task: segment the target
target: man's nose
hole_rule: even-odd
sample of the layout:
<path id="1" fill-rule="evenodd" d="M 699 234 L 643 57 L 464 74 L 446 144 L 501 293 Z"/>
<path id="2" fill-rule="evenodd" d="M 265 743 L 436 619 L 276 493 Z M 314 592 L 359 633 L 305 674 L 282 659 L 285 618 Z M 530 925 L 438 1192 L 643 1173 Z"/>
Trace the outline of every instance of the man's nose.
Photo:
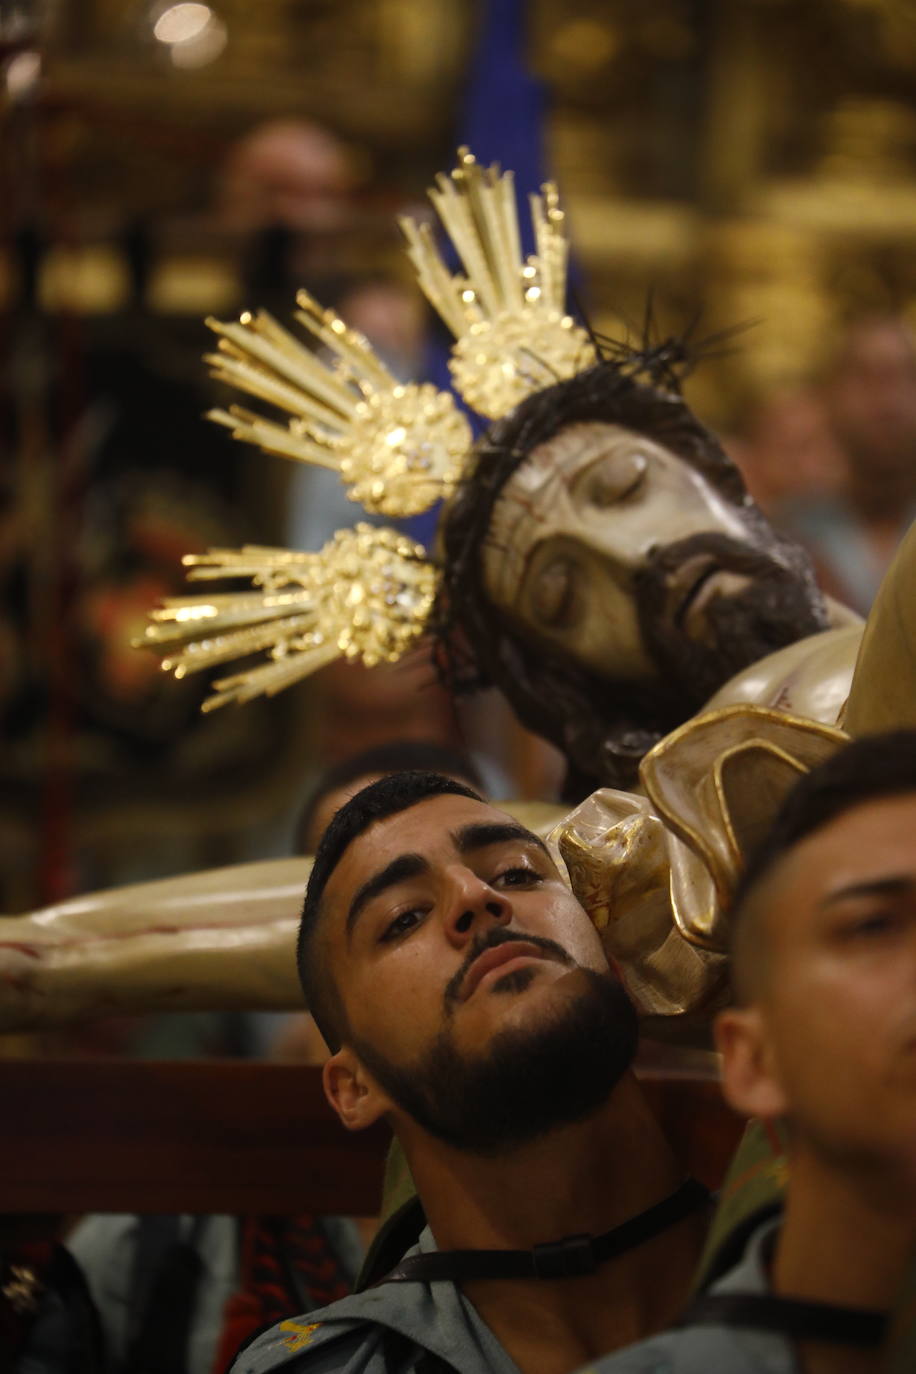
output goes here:
<path id="1" fill-rule="evenodd" d="M 493 887 L 470 870 L 463 867 L 453 871 L 451 889 L 445 915 L 445 924 L 448 937 L 455 945 L 464 945 L 476 933 L 487 925 L 508 923 L 512 915 L 511 903 L 503 892 Z"/>
<path id="2" fill-rule="evenodd" d="M 620 518 L 620 512 L 612 512 L 603 523 L 583 521 L 576 533 L 577 542 L 605 567 L 610 569 L 618 582 L 628 583 L 645 564 L 650 553 L 657 545 L 657 528 L 645 528 L 631 517 L 628 523 Z"/>

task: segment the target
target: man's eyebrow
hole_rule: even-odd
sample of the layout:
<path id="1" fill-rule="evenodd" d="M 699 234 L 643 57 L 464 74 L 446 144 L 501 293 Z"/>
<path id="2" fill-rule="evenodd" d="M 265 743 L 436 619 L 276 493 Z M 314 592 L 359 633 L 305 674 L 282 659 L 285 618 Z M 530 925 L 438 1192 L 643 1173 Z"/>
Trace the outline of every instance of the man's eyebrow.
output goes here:
<path id="1" fill-rule="evenodd" d="M 848 899 L 862 897 L 886 895 L 897 896 L 906 895 L 916 889 L 916 879 L 911 875 L 889 875 L 884 877 L 850 883 L 835 890 L 822 899 L 820 906 L 826 908 Z"/>
<path id="2" fill-rule="evenodd" d="M 452 837 L 459 853 L 463 854 L 495 844 L 517 841 L 536 845 L 549 857 L 549 851 L 539 836 L 521 825 L 511 822 L 471 823 L 454 833 Z"/>
<path id="3" fill-rule="evenodd" d="M 350 905 L 346 921 L 346 934 L 349 942 L 356 922 L 366 904 L 387 889 L 403 880 L 418 876 L 428 870 L 429 862 L 418 853 L 406 853 L 397 857 L 372 876 L 359 888 Z"/>

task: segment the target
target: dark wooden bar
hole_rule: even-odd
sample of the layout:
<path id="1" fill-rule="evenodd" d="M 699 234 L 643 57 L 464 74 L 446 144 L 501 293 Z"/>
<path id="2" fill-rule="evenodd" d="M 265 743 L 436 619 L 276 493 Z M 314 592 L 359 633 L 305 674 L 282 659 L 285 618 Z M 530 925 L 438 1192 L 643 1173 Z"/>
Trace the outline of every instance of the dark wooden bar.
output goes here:
<path id="1" fill-rule="evenodd" d="M 0 1143 L 0 1213 L 104 1211 L 291 1214 L 304 1209 L 328 1214 L 371 1215 L 378 1209 L 388 1132 L 383 1128 L 353 1135 L 342 1128 L 324 1098 L 318 1068 L 246 1062 L 181 1062 L 0 1060 L 0 1100 L 6 1105 Z"/>
<path id="2" fill-rule="evenodd" d="M 0 1141 L 0 1214 L 100 1212 L 213 1212 L 285 1214 L 306 1210 L 329 1214 L 372 1215 L 378 1208 L 388 1132 L 382 1127 L 354 1135 L 343 1130 L 324 1098 L 318 1068 L 247 1062 L 184 1062 L 0 1060 L 0 1100 L 6 1105 Z M 715 1081 L 650 1072 L 642 1077 L 649 1099 L 687 1167 L 710 1186 L 718 1185 L 741 1131 L 741 1123 L 724 1104 Z"/>

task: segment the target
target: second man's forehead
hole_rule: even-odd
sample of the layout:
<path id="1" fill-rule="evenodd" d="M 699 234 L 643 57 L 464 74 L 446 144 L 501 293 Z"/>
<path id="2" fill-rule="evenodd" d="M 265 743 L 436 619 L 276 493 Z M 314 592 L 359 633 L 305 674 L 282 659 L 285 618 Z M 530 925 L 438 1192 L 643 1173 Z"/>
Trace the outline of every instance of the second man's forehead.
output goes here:
<path id="1" fill-rule="evenodd" d="M 824 907 L 841 893 L 871 890 L 897 884 L 902 877 L 916 878 L 916 791 L 867 799 L 844 810 L 785 849 L 762 877 L 760 886 L 766 903 L 779 913 L 787 912 L 786 924 L 791 927 L 793 900 L 803 899 L 814 908 Z"/>

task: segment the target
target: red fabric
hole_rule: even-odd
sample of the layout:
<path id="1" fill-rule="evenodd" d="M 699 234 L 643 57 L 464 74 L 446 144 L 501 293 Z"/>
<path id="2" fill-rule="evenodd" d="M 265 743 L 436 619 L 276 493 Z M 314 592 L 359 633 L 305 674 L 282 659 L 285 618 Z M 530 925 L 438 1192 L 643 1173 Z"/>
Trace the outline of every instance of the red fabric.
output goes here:
<path id="1" fill-rule="evenodd" d="M 303 1303 L 288 1279 L 289 1269 L 294 1271 L 301 1291 L 307 1292 L 313 1307 L 323 1307 L 347 1295 L 352 1290 L 348 1278 L 316 1217 L 309 1212 L 291 1218 L 261 1217 L 243 1219 L 241 1226 L 240 1288 L 228 1301 L 224 1310 L 224 1325 L 212 1374 L 224 1374 L 241 1345 L 261 1329 L 300 1313 Z"/>
<path id="2" fill-rule="evenodd" d="M 258 1294 L 239 1291 L 229 1298 L 224 1309 L 223 1327 L 211 1374 L 225 1374 L 240 1347 L 264 1325 L 263 1311 Z"/>

